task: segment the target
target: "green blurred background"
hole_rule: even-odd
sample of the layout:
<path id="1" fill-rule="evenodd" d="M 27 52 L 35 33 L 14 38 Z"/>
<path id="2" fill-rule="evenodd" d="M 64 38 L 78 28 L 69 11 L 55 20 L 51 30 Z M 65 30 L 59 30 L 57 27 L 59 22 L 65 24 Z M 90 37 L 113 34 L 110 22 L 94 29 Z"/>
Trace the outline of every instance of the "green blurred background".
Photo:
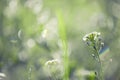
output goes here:
<path id="1" fill-rule="evenodd" d="M 61 60 L 61 55 L 62 53 L 60 40 L 58 30 L 58 20 L 56 15 L 56 11 L 61 10 L 64 20 L 66 30 L 69 56 L 70 64 L 70 80 L 90 80 L 86 78 L 85 79 L 85 74 L 89 72 L 90 71 L 95 71 L 98 65 L 91 56 L 92 52 L 93 51 L 89 50 L 82 40 L 82 37 L 86 34 L 90 32 L 95 31 L 101 32 L 105 45 L 102 50 L 100 55 L 103 65 L 104 76 L 105 80 L 120 80 L 120 19 L 120 0 L 0 0 L 0 73 L 3 73 L 7 76 L 1 80 L 48 80 L 47 74 L 44 70 L 44 65 L 46 61 L 54 59 L 58 59 Z"/>

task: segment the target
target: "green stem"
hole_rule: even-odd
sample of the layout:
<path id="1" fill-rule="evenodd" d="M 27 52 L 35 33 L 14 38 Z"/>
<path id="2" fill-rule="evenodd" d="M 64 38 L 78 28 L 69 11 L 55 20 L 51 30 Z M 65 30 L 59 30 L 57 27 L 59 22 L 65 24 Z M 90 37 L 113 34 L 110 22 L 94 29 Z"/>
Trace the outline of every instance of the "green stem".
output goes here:
<path id="1" fill-rule="evenodd" d="M 69 80 L 69 64 L 68 51 L 66 41 L 63 40 L 62 42 L 63 48 L 63 55 L 64 67 L 64 72 L 65 70 L 64 76 L 64 80 Z"/>
<path id="2" fill-rule="evenodd" d="M 99 74 L 100 76 L 100 80 L 103 80 L 103 75 L 102 64 L 100 58 L 98 50 L 97 52 L 96 50 L 97 54 L 98 61 L 100 65 L 100 70 Z"/>
<path id="3" fill-rule="evenodd" d="M 57 10 L 58 24 L 58 29 L 60 38 L 62 42 L 63 58 L 64 70 L 64 76 L 63 80 L 69 80 L 69 61 L 68 48 L 67 41 L 66 28 L 64 21 L 63 15 L 61 11 L 62 10 Z"/>

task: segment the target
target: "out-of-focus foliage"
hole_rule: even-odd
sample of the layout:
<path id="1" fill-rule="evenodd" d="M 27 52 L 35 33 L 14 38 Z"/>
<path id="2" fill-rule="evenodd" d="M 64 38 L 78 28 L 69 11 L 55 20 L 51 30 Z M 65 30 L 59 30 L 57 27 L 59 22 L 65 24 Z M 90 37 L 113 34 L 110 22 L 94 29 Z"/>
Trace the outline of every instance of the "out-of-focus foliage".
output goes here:
<path id="1" fill-rule="evenodd" d="M 105 45 L 101 52 L 100 56 L 103 64 L 103 70 L 105 80 L 119 80 L 120 78 L 120 63 L 119 65 L 120 57 L 120 19 L 120 1 L 118 0 L 0 0 L 0 73 L 5 74 L 5 77 L 3 77 L 3 80 L 48 80 L 49 78 L 49 73 L 48 73 L 44 70 L 44 66 L 47 60 L 57 59 L 61 61 L 62 61 L 62 49 L 59 32 L 58 29 L 58 20 L 56 14 L 57 10 L 61 10 L 62 13 L 64 18 L 64 22 L 66 27 L 67 36 L 67 40 L 70 64 L 70 70 L 69 77 L 70 75 L 70 80 L 93 80 L 94 76 L 93 72 L 97 70 L 97 66 L 99 66 L 94 60 L 91 55 L 92 53 L 87 46 L 85 46 L 83 40 L 82 42 L 82 37 L 86 34 L 93 31 L 97 31 L 101 32 Z"/>

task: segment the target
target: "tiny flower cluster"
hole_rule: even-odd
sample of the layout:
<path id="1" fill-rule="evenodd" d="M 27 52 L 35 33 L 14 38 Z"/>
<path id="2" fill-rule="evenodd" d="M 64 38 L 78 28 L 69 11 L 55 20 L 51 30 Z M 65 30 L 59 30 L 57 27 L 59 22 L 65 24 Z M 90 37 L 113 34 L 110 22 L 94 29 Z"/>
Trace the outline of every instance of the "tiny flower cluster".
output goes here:
<path id="1" fill-rule="evenodd" d="M 93 50 L 98 50 L 98 52 L 101 48 L 102 46 L 103 48 L 104 43 L 102 42 L 101 33 L 99 32 L 92 32 L 88 34 L 87 34 L 83 37 L 83 41 L 87 43 L 87 45 L 93 47 L 95 49 Z"/>
<path id="2" fill-rule="evenodd" d="M 46 66 L 54 65 L 59 64 L 59 60 L 55 59 L 56 60 L 50 60 L 45 63 Z"/>
<path id="3" fill-rule="evenodd" d="M 85 35 L 83 38 L 84 41 L 92 41 L 97 39 L 97 37 L 99 37 L 101 35 L 100 32 L 92 32 L 90 33 Z"/>
<path id="4" fill-rule="evenodd" d="M 64 73 L 63 72 L 63 68 L 59 59 L 52 59 L 54 60 L 50 60 L 45 63 L 45 67 L 44 68 L 46 72 L 47 75 L 49 76 L 50 80 L 62 80 Z"/>

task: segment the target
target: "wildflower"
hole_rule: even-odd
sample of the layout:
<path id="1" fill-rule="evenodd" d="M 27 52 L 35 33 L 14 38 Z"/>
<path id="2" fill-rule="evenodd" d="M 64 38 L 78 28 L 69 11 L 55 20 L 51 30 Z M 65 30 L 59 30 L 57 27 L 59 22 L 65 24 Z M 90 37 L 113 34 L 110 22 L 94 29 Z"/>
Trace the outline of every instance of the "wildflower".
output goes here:
<path id="1" fill-rule="evenodd" d="M 88 34 L 83 37 L 83 41 L 86 42 L 89 47 L 92 47 L 93 51 L 94 49 L 96 53 L 92 54 L 93 58 L 100 64 L 100 70 L 97 72 L 99 73 L 97 77 L 101 80 L 103 80 L 102 66 L 101 59 L 100 61 L 99 53 L 103 46 L 104 46 L 104 42 L 103 44 L 100 32 L 92 32 Z"/>
<path id="2" fill-rule="evenodd" d="M 93 32 L 88 34 L 87 34 L 83 37 L 83 41 L 95 41 L 101 34 L 98 32 Z"/>
<path id="3" fill-rule="evenodd" d="M 92 32 L 88 34 L 87 34 L 83 37 L 83 41 L 86 42 L 87 45 L 91 47 L 95 50 L 99 51 L 101 48 L 102 46 L 103 48 L 104 43 L 102 42 L 101 33 L 99 32 L 94 31 L 96 32 Z"/>
<path id="4" fill-rule="evenodd" d="M 49 72 L 54 73 L 57 71 L 58 71 L 59 65 L 60 64 L 58 60 L 56 59 L 54 60 L 50 60 L 45 63 L 46 68 Z"/>
<path id="5" fill-rule="evenodd" d="M 46 66 L 53 66 L 59 64 L 59 60 L 55 59 L 56 60 L 50 60 L 45 63 Z"/>
<path id="6" fill-rule="evenodd" d="M 45 63 L 45 70 L 48 76 L 50 76 L 52 78 L 57 78 L 54 80 L 60 80 L 62 78 L 63 74 L 62 71 L 63 73 L 63 69 L 61 65 L 60 66 L 60 61 L 57 59 L 53 59 L 55 60 L 50 60 Z"/>

